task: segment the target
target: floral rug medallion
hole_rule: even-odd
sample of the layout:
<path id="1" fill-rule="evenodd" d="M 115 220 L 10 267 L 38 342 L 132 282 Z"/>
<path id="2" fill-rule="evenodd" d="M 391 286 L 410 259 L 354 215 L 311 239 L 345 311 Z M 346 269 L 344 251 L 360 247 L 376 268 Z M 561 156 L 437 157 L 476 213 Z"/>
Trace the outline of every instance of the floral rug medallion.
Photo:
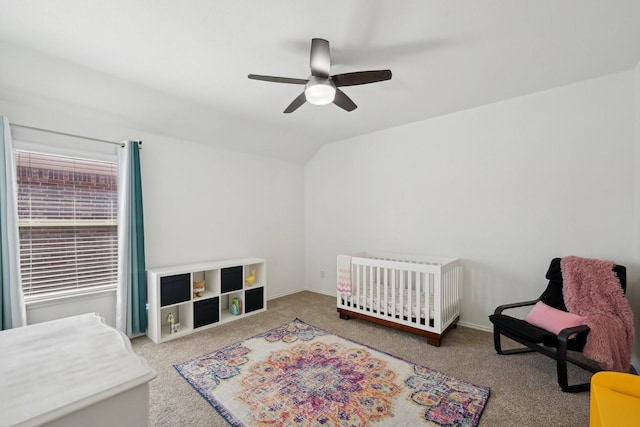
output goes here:
<path id="1" fill-rule="evenodd" d="M 476 426 L 489 397 L 489 388 L 476 386 L 422 366 L 413 364 L 376 350 L 331 334 L 297 319 L 288 324 L 222 349 L 176 365 L 178 372 L 233 426 L 355 426 L 374 425 Z"/>

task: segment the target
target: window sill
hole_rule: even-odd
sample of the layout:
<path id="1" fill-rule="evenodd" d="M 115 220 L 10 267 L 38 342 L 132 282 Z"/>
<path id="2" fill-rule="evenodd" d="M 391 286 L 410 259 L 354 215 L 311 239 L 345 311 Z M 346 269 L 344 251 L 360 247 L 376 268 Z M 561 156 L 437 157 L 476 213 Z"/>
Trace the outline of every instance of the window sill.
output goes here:
<path id="1" fill-rule="evenodd" d="M 53 296 L 44 296 L 32 298 L 25 297 L 25 306 L 28 308 L 35 308 L 67 303 L 73 301 L 77 301 L 93 299 L 116 294 L 116 287 L 111 288 L 70 294 Z"/>

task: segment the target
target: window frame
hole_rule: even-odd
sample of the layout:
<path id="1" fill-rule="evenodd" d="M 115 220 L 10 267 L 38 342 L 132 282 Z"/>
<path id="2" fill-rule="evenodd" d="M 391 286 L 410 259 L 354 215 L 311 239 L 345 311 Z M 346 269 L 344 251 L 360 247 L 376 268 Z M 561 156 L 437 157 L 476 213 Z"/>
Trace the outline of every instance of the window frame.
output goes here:
<path id="1" fill-rule="evenodd" d="M 115 205 L 115 217 L 108 220 L 87 220 L 79 225 L 77 220 L 70 220 L 76 222 L 75 227 L 109 226 L 113 228 L 110 234 L 114 242 L 115 250 L 112 267 L 115 271 L 112 283 L 89 286 L 83 286 L 73 289 L 55 290 L 35 294 L 27 292 L 23 282 L 22 287 L 26 304 L 37 303 L 55 300 L 62 298 L 77 297 L 106 292 L 116 292 L 118 276 L 118 217 L 119 213 L 117 205 L 119 196 L 118 191 L 118 165 L 116 153 L 116 145 L 74 140 L 74 138 L 61 138 L 57 136 L 45 135 L 28 135 L 28 137 L 14 135 L 13 139 L 14 145 L 14 160 L 17 152 L 24 152 L 102 162 L 112 163 L 115 170 L 114 184 L 116 188 Z M 18 216 L 18 229 L 21 248 L 22 253 L 22 228 L 28 226 L 30 222 L 39 226 L 66 226 L 66 220 L 31 220 Z M 16 176 L 15 186 L 17 196 L 19 190 L 18 177 Z M 20 274 L 22 283 L 23 272 L 22 259 L 21 255 Z M 16 161 L 16 174 L 18 169 Z"/>

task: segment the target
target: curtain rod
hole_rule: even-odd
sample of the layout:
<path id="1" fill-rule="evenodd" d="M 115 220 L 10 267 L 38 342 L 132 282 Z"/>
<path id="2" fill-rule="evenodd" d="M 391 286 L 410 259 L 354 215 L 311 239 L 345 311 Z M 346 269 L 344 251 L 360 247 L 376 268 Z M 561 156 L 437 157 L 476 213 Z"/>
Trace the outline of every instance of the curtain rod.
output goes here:
<path id="1" fill-rule="evenodd" d="M 45 132 L 54 134 L 66 136 L 88 140 L 113 144 L 122 146 L 124 148 L 125 144 L 121 142 L 112 141 L 90 137 L 74 134 L 57 131 L 46 129 L 29 126 L 15 123 L 10 123 L 10 126 L 18 127 L 32 130 Z M 137 141 L 140 146 L 143 141 Z"/>

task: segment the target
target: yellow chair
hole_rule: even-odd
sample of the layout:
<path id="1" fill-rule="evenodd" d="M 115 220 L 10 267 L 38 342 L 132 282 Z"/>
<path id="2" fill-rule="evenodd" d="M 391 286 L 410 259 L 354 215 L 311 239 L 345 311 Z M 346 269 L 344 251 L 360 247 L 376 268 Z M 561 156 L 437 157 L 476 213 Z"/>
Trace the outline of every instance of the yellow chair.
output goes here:
<path id="1" fill-rule="evenodd" d="M 640 425 L 640 376 L 618 372 L 602 371 L 593 375 L 591 380 L 590 403 L 590 427 L 616 427 Z"/>

